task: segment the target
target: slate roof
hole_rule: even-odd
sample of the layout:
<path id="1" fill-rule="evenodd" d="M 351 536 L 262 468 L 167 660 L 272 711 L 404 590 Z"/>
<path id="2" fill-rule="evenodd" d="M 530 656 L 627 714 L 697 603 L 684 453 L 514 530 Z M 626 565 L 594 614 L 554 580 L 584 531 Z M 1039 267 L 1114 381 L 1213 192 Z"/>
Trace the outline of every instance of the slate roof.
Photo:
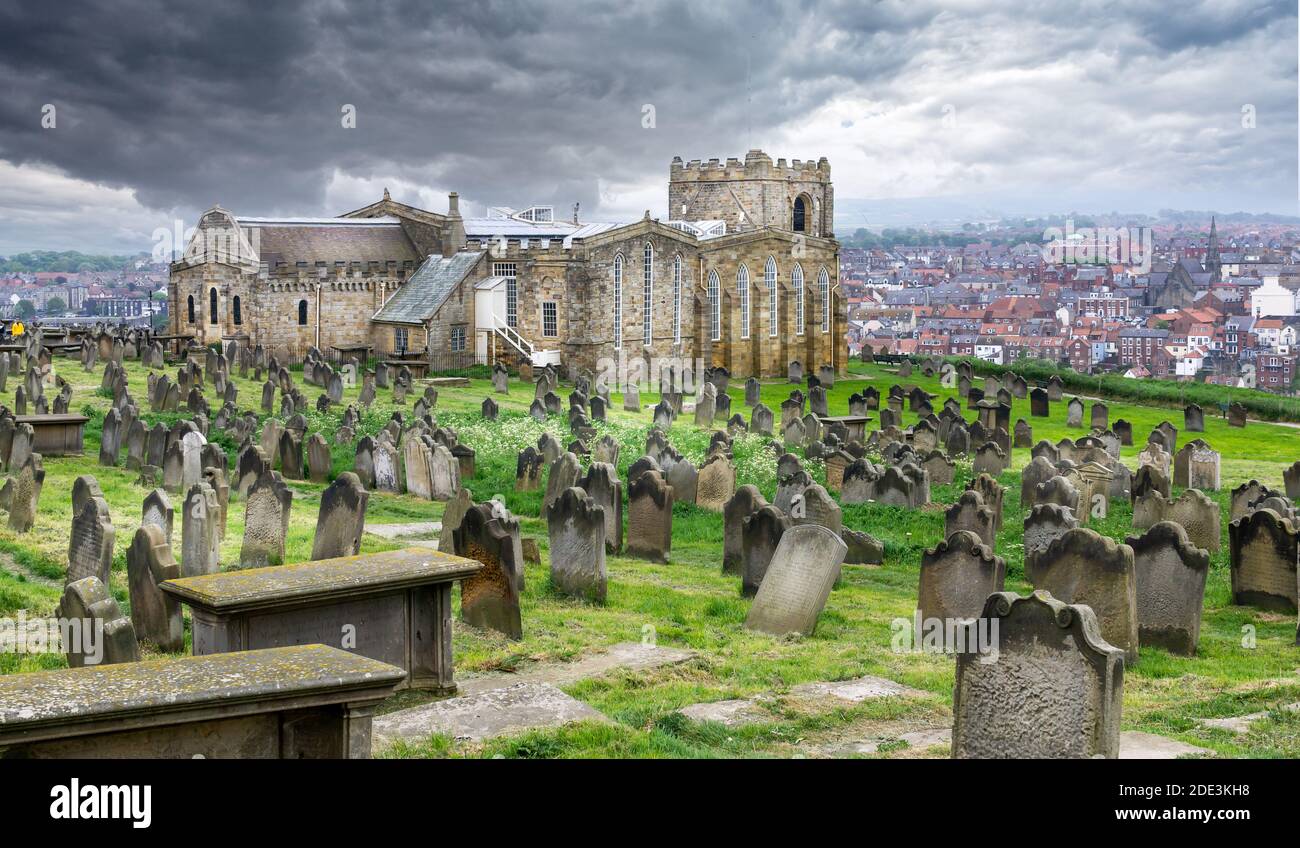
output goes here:
<path id="1" fill-rule="evenodd" d="M 371 319 L 375 321 L 397 323 L 421 324 L 430 319 L 450 294 L 466 277 L 483 256 L 485 251 L 461 251 L 449 257 L 430 255 L 399 290 Z"/>
<path id="2" fill-rule="evenodd" d="M 416 263 L 422 258 L 396 219 L 290 219 L 236 218 L 240 225 L 256 231 L 258 257 L 273 268 L 278 262 L 292 265 L 301 262 L 311 265 L 321 262 L 332 265 L 336 262 L 385 263 L 391 261 Z"/>

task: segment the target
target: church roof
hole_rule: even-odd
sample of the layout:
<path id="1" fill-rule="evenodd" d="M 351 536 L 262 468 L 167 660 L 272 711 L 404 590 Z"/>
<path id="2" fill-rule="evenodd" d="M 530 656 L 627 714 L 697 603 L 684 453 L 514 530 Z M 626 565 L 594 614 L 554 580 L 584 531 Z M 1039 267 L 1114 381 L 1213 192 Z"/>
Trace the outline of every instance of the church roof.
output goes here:
<path id="1" fill-rule="evenodd" d="M 375 321 L 397 323 L 420 324 L 430 319 L 450 294 L 466 277 L 484 255 L 484 251 L 462 251 L 450 256 L 430 255 L 397 292 L 371 318 Z"/>
<path id="2" fill-rule="evenodd" d="M 313 265 L 320 262 L 332 265 L 337 262 L 361 263 L 418 262 L 421 257 L 397 219 L 261 218 L 240 216 L 236 219 L 240 226 L 256 231 L 256 249 L 260 260 L 274 267 L 277 263 Z"/>

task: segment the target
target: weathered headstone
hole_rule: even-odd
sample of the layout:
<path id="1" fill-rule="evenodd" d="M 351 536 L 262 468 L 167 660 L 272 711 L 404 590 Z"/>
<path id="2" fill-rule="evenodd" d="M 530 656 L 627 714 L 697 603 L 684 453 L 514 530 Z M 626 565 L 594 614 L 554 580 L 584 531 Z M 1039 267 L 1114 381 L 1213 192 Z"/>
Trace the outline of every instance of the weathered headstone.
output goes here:
<path id="1" fill-rule="evenodd" d="M 166 652 L 181 652 L 184 648 L 184 634 L 181 604 L 175 597 L 161 591 L 158 586 L 162 581 L 179 578 L 181 574 L 162 529 L 155 525 L 145 524 L 138 528 L 127 554 L 127 566 L 132 625 L 138 639 Z"/>
<path id="2" fill-rule="evenodd" d="M 1089 759 L 1118 757 L 1124 653 L 1104 640 L 1092 609 L 1081 605 L 1072 606 L 1037 592 L 1027 598 L 1002 592 L 989 596 L 979 621 L 969 627 L 997 635 L 992 651 L 966 651 L 958 654 L 954 698 L 953 757 L 961 759 Z"/>
<path id="3" fill-rule="evenodd" d="M 522 639 L 522 624 L 519 601 L 524 565 L 518 523 L 512 517 L 488 504 L 479 504 L 468 511 L 460 525 L 453 533 L 456 555 L 476 560 L 482 564 L 482 569 L 461 583 L 461 614 L 464 621 L 474 626 L 495 630 L 512 639 Z"/>
<path id="4" fill-rule="evenodd" d="M 659 562 L 667 562 L 671 551 L 673 490 L 658 471 L 649 470 L 630 480 L 628 487 L 628 524 L 626 542 L 626 556 Z"/>
<path id="5" fill-rule="evenodd" d="M 1175 653 L 1189 656 L 1196 654 L 1209 562 L 1208 553 L 1192 544 L 1183 528 L 1174 522 L 1161 521 L 1140 536 L 1130 536 L 1124 541 L 1134 552 L 1140 642 L 1144 645 L 1155 645 Z"/>
<path id="6" fill-rule="evenodd" d="M 1000 557 L 995 556 L 991 547 L 982 543 L 980 537 L 966 530 L 956 530 L 934 548 L 924 552 L 921 560 L 918 605 L 922 621 L 931 620 L 971 619 L 979 616 L 989 595 L 1002 590 L 1005 578 L 1005 561 Z"/>
<path id="7" fill-rule="evenodd" d="M 1139 645 L 1133 549 L 1085 528 L 1074 528 L 1057 537 L 1036 557 L 1034 568 L 1026 573 L 1036 589 L 1044 590 L 1066 603 L 1088 605 L 1097 616 L 1103 639 L 1124 651 L 1126 662 L 1131 665 L 1137 662 Z"/>
<path id="8" fill-rule="evenodd" d="M 745 622 L 745 629 L 781 636 L 793 633 L 811 635 L 840 571 L 847 549 L 844 543 L 836 534 L 817 524 L 793 526 L 783 533 L 755 595 Z"/>
<path id="9" fill-rule="evenodd" d="M 607 577 L 604 509 L 593 501 L 582 488 L 569 487 L 547 506 L 546 517 L 549 535 L 551 584 L 561 593 L 599 603 L 605 601 Z"/>
<path id="10" fill-rule="evenodd" d="M 312 551 L 311 560 L 317 560 L 359 555 L 369 495 L 359 479 L 353 472 L 343 472 L 322 492 Z"/>

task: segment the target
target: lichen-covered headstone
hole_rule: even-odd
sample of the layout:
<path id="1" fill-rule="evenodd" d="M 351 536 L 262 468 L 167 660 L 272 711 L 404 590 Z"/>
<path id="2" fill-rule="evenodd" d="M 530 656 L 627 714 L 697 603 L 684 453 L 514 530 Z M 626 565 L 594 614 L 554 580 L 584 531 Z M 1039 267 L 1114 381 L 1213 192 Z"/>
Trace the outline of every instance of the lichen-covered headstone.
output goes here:
<path id="1" fill-rule="evenodd" d="M 156 646 L 160 650 L 174 653 L 184 650 L 184 635 L 181 604 L 175 597 L 159 590 L 160 582 L 181 577 L 181 573 L 161 528 L 151 524 L 144 524 L 138 528 L 127 554 L 128 589 L 130 594 L 131 620 L 137 638 L 142 642 Z"/>
<path id="2" fill-rule="evenodd" d="M 353 472 L 343 472 L 322 492 L 313 544 L 311 559 L 318 560 L 359 555 L 369 494 Z"/>
<path id="3" fill-rule="evenodd" d="M 969 626 L 997 634 L 992 650 L 959 652 L 954 692 L 952 756 L 961 759 L 1068 759 L 1117 758 L 1119 751 L 1124 652 L 1104 641 L 1092 610 L 1082 605 L 1072 606 L 1038 592 L 1026 598 L 1003 592 L 989 596 L 979 620 Z"/>

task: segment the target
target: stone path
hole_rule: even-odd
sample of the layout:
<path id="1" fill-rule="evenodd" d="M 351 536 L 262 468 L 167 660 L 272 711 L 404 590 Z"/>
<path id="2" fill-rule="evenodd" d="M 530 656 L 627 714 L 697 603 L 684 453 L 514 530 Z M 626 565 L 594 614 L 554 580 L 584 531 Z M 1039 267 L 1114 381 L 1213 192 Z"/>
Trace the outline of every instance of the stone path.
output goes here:
<path id="1" fill-rule="evenodd" d="M 660 647 L 639 643 L 618 643 L 601 653 L 589 654 L 572 663 L 544 663 L 521 673 L 496 673 L 458 678 L 459 694 L 453 697 L 374 717 L 373 728 L 377 750 L 397 740 L 419 743 L 434 733 L 444 733 L 458 740 L 476 741 L 537 728 L 562 726 L 567 723 L 589 719 L 607 721 L 606 717 L 586 704 L 562 692 L 559 687 L 585 679 L 599 677 L 613 670 L 640 671 L 681 663 L 695 656 L 693 651 Z"/>
<path id="2" fill-rule="evenodd" d="M 1248 733 L 1252 724 L 1269 716 L 1268 710 L 1234 717 L 1203 719 L 1196 719 L 1197 723 L 1205 727 L 1230 731 L 1239 734 L 1244 734 Z M 1300 710 L 1300 703 L 1293 703 L 1280 707 L 1275 711 L 1295 712 Z"/>
<path id="3" fill-rule="evenodd" d="M 785 699 L 806 702 L 834 700 L 856 703 L 875 698 L 894 696 L 910 697 L 925 694 L 884 678 L 865 676 L 859 678 L 843 681 L 805 683 L 792 687 Z M 679 712 L 686 717 L 699 721 L 716 721 L 728 726 L 735 727 L 771 719 L 771 715 L 763 705 L 776 699 L 774 694 L 762 694 L 750 698 L 698 703 L 681 708 Z"/>
<path id="4" fill-rule="evenodd" d="M 1213 754 L 1210 750 L 1194 746 L 1177 740 L 1139 731 L 1123 731 L 1120 735 L 1120 744 L 1119 759 L 1173 759 L 1183 756 Z"/>
<path id="5" fill-rule="evenodd" d="M 418 743 L 434 733 L 445 733 L 458 740 L 479 741 L 497 736 L 539 728 L 556 727 L 582 720 L 609 721 L 604 715 L 546 683 L 518 683 L 513 685 L 486 690 L 471 695 L 454 697 L 414 708 L 376 717 L 372 725 L 377 749 L 399 740 Z"/>
<path id="6" fill-rule="evenodd" d="M 415 539 L 422 537 L 436 536 L 441 530 L 442 526 L 441 522 L 416 522 L 412 523 L 384 524 L 376 524 L 366 523 L 364 532 L 390 540 L 405 539 Z"/>

